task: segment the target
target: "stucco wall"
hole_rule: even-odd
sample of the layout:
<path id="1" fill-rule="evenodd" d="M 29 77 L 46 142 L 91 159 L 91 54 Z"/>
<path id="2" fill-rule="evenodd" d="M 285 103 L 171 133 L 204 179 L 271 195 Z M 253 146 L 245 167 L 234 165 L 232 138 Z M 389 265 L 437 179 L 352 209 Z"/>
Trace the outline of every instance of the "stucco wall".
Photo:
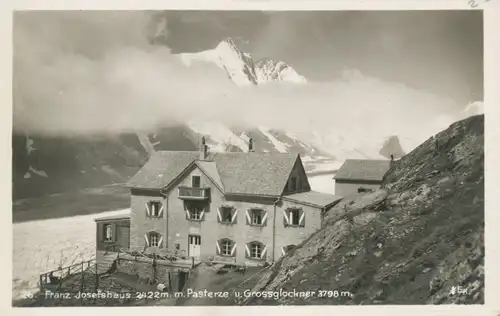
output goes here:
<path id="1" fill-rule="evenodd" d="M 277 208 L 276 215 L 276 235 L 275 260 L 282 256 L 281 248 L 290 245 L 297 245 L 316 231 L 321 228 L 322 218 L 321 209 L 303 205 L 287 201 L 283 201 L 281 205 Z M 289 226 L 285 227 L 283 219 L 284 213 L 286 209 L 291 207 L 300 207 L 305 213 L 305 227 L 293 227 Z"/>
<path id="2" fill-rule="evenodd" d="M 366 182 L 347 182 L 336 180 L 335 183 L 335 195 L 341 197 L 358 194 L 358 188 L 362 187 L 365 188 L 372 189 L 376 189 L 380 188 L 380 183 Z"/>
<path id="3" fill-rule="evenodd" d="M 131 210 L 130 239 L 130 250 L 140 251 L 144 250 L 145 244 L 144 235 L 150 231 L 156 231 L 165 237 L 166 229 L 166 224 L 165 220 L 166 216 L 166 210 L 163 211 L 163 218 L 156 218 L 148 217 L 146 211 L 146 203 L 150 201 L 160 201 L 165 206 L 165 198 L 162 197 L 159 190 L 153 191 L 141 191 L 133 190 L 131 196 Z"/>

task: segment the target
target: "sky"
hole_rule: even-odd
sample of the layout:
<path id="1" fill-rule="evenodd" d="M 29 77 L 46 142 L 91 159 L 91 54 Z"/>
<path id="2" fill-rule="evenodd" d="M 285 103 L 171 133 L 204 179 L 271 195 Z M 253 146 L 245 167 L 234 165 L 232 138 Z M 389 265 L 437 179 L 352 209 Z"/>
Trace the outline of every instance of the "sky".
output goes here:
<path id="1" fill-rule="evenodd" d="M 482 11 L 376 12 L 253 12 L 223 11 L 196 12 L 192 11 L 27 11 L 14 13 L 13 66 L 14 130 L 32 133 L 49 133 L 53 134 L 117 132 L 180 124 L 191 120 L 215 121 L 234 127 L 253 127 L 262 125 L 295 133 L 308 133 L 312 130 L 333 143 L 339 138 L 373 143 L 373 139 L 396 135 L 421 141 L 457 120 L 457 114 L 471 101 L 482 101 Z M 242 51 L 250 53 L 255 60 L 266 57 L 285 61 L 309 81 L 304 85 L 295 85 L 283 82 L 243 88 L 232 83 L 222 69 L 210 62 L 188 66 L 182 63 L 178 54 L 214 48 L 218 42 L 231 36 Z"/>

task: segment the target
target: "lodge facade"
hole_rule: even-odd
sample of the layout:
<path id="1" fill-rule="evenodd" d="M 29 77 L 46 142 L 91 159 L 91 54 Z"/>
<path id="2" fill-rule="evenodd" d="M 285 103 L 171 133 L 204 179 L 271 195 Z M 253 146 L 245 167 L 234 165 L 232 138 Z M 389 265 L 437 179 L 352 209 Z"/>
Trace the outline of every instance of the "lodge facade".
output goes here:
<path id="1" fill-rule="evenodd" d="M 341 199 L 334 195 L 311 191 L 307 177 L 299 155 L 286 153 L 253 153 L 251 140 L 248 153 L 210 153 L 203 140 L 199 151 L 186 152 L 172 151 L 156 152 L 139 172 L 129 182 L 131 197 L 131 212 L 127 222 L 122 218 L 106 218 L 97 220 L 97 236 L 98 252 L 109 246 L 118 245 L 133 251 L 162 251 L 175 252 L 181 257 L 204 261 L 226 262 L 241 265 L 258 265 L 274 262 L 289 249 L 297 245 L 322 226 L 324 213 Z"/>

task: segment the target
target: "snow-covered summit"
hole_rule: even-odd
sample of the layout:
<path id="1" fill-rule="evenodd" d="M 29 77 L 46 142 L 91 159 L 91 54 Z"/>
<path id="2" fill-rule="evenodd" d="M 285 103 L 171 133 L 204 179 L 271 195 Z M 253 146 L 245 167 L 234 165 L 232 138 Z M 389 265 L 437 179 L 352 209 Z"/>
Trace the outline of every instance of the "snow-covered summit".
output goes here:
<path id="1" fill-rule="evenodd" d="M 284 81 L 296 83 L 306 83 L 307 81 L 305 77 L 299 74 L 289 65 L 282 61 L 271 59 L 265 59 L 257 62 L 255 66 L 257 78 L 258 83 L 263 83 L 275 81 Z"/>
<path id="2" fill-rule="evenodd" d="M 244 52 L 239 49 L 231 38 L 227 38 L 219 43 L 215 48 L 195 53 L 181 53 L 180 57 L 183 63 L 187 66 L 191 66 L 194 61 L 208 62 L 215 64 L 220 68 L 224 69 L 229 78 L 238 86 L 257 85 L 277 81 L 284 81 L 296 83 L 304 83 L 308 81 L 305 78 L 297 73 L 293 68 L 282 61 L 270 59 L 267 59 L 255 62 L 250 54 Z"/>

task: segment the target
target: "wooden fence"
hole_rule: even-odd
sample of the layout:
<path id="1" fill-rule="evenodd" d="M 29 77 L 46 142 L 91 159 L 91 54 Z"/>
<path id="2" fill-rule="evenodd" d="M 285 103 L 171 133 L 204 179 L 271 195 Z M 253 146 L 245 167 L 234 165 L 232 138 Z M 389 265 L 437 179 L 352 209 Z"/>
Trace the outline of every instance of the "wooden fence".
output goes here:
<path id="1" fill-rule="evenodd" d="M 95 258 L 90 260 L 84 261 L 79 263 L 64 267 L 41 274 L 39 278 L 39 286 L 41 291 L 44 291 L 46 289 L 60 289 L 64 282 L 66 280 L 70 277 L 80 274 L 82 279 L 81 286 L 83 289 L 83 284 L 84 272 L 88 272 L 88 274 L 95 274 L 96 282 L 96 287 L 98 283 L 98 279 L 97 268 Z"/>

